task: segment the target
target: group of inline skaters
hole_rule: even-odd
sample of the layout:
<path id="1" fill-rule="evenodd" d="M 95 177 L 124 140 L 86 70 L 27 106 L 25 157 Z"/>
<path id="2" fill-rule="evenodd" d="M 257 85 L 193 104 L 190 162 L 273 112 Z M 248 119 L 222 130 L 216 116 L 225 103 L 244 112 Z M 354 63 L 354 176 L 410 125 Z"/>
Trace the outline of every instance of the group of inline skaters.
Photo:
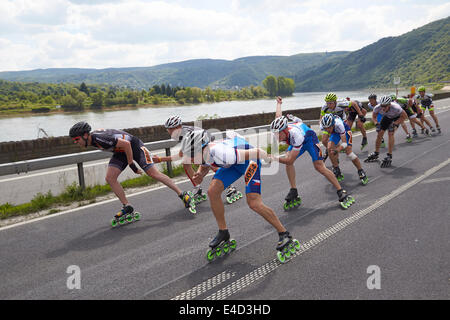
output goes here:
<path id="1" fill-rule="evenodd" d="M 191 213 L 196 213 L 196 204 L 209 198 L 210 205 L 217 223 L 219 231 L 210 243 L 206 256 L 209 262 L 236 249 L 236 241 L 230 237 L 225 217 L 225 207 L 221 194 L 226 190 L 227 203 L 232 203 L 243 196 L 232 184 L 244 175 L 246 199 L 248 206 L 262 217 L 278 231 L 279 239 L 276 247 L 278 260 L 283 263 L 300 249 L 299 241 L 294 239 L 280 221 L 273 209 L 263 203 L 261 195 L 261 172 L 262 160 L 268 163 L 275 161 L 285 165 L 290 187 L 284 206 L 285 211 L 302 203 L 297 190 L 294 162 L 306 151 L 311 157 L 314 169 L 325 177 L 336 188 L 339 204 L 346 210 L 356 201 L 340 184 L 343 178 L 339 166 L 339 153 L 343 151 L 356 167 L 362 184 L 367 184 L 368 180 L 358 157 L 352 150 L 352 135 L 351 128 L 357 117 L 357 124 L 363 136 L 361 150 L 367 145 L 367 136 L 364 128 L 365 116 L 367 112 L 359 101 L 348 99 L 338 101 L 336 94 L 330 93 L 325 96 L 326 105 L 322 106 L 320 118 L 321 142 L 315 132 L 298 118 L 289 114 L 282 116 L 282 97 L 277 97 L 276 116 L 269 128 L 277 140 L 289 146 L 285 155 L 280 156 L 268 153 L 263 149 L 252 146 L 245 138 L 234 132 L 228 132 L 227 138 L 219 142 L 205 130 L 197 127 L 185 126 L 179 116 L 172 116 L 163 124 L 171 138 L 181 143 L 180 151 L 177 155 L 162 157 L 152 155 L 141 140 L 122 130 L 110 129 L 93 130 L 89 124 L 83 121 L 77 123 L 70 128 L 69 134 L 75 144 L 85 148 L 89 146 L 114 153 L 109 162 L 105 179 L 123 205 L 122 209 L 114 217 L 111 223 L 113 227 L 140 219 L 140 214 L 134 210 L 127 198 L 122 187 L 118 181 L 118 177 L 127 166 L 137 174 L 144 173 L 167 186 L 174 191 Z M 404 121 L 409 118 L 413 131 L 413 136 L 417 136 L 415 125 L 419 126 L 424 134 L 431 132 L 425 127 L 424 122 L 433 133 L 435 130 L 424 116 L 424 110 L 429 110 L 439 132 L 440 128 L 434 112 L 431 96 L 425 94 L 425 87 L 420 87 L 418 96 L 411 94 L 405 99 L 390 95 L 381 97 L 378 101 L 376 95 L 370 94 L 368 108 L 373 110 L 372 117 L 378 133 L 375 145 L 375 151 L 369 154 L 366 162 L 377 161 L 385 130 L 389 135 L 387 156 L 380 165 L 385 168 L 391 164 L 395 129 L 402 125 L 410 142 L 411 137 Z M 181 190 L 171 178 L 155 168 L 155 163 L 179 160 L 182 159 L 184 170 L 194 186 L 193 192 Z M 215 173 L 208 187 L 207 196 L 202 191 L 201 184 L 211 169 Z M 329 157 L 332 164 L 333 172 L 325 166 L 325 160 Z"/>

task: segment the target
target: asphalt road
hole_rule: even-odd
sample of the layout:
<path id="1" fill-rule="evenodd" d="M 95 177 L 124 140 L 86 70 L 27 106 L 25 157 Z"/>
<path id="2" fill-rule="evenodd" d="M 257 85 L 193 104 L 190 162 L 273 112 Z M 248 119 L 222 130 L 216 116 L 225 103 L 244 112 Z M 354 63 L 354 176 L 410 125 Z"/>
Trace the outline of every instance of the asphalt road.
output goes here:
<path id="1" fill-rule="evenodd" d="M 83 207 L 66 214 L 58 214 L 45 219 L 0 229 L 0 299 L 291 299 L 450 299 L 450 293 L 450 159 L 450 99 L 437 102 L 442 134 L 429 137 L 421 135 L 411 143 L 406 143 L 404 131 L 398 130 L 392 168 L 381 169 L 377 163 L 363 164 L 370 180 L 369 185 L 361 186 L 354 166 L 341 155 L 341 169 L 345 176 L 343 185 L 357 200 L 349 210 L 342 210 L 338 204 L 336 192 L 325 179 L 313 170 L 310 157 L 306 154 L 296 161 L 297 183 L 303 203 L 298 209 L 284 212 L 281 206 L 289 189 L 284 167 L 275 175 L 263 175 L 262 192 L 264 202 L 275 210 L 285 226 L 302 244 L 302 250 L 284 266 L 275 260 L 277 235 L 274 229 L 247 207 L 244 199 L 226 207 L 226 216 L 231 236 L 237 240 L 237 250 L 225 258 L 208 263 L 205 257 L 208 244 L 217 232 L 217 225 L 207 202 L 199 204 L 197 216 L 190 215 L 175 195 L 167 187 L 131 196 L 132 203 L 144 215 L 141 221 L 116 229 L 109 228 L 109 221 L 118 208 L 118 200 Z M 68 289 L 68 267 L 76 265 L 81 270 L 80 289 Z M 362 153 L 359 149 L 361 136 L 354 137 L 355 152 L 363 160 L 373 148 L 375 133 L 369 134 L 369 148 Z M 369 289 L 367 283 L 372 276 L 373 267 L 379 271 L 380 289 Z M 191 189 L 189 183 L 181 183 L 181 189 Z M 236 184 L 242 191 L 243 180 Z M 387 151 L 382 149 L 382 158 Z"/>

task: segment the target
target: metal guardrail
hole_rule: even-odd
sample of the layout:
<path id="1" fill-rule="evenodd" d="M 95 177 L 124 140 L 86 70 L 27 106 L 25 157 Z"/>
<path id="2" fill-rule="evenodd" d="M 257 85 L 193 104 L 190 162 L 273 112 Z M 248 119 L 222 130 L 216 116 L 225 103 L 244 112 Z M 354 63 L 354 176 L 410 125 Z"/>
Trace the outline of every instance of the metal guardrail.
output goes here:
<path id="1" fill-rule="evenodd" d="M 0 176 L 11 174 L 27 173 L 27 172 L 64 166 L 67 165 L 77 164 L 80 187 L 85 188 L 83 163 L 86 162 L 110 158 L 111 153 L 98 150 L 85 152 L 75 153 L 64 155 L 48 157 L 2 164 L 0 164 Z M 151 151 L 165 149 L 167 157 L 171 155 L 171 148 L 178 144 L 178 141 L 170 139 L 153 142 L 144 143 L 145 147 Z M 260 126 L 229 130 L 244 134 L 248 131 L 256 131 L 258 134 L 261 131 L 267 131 L 270 129 L 270 125 Z M 212 133 L 213 137 L 222 139 L 226 137 L 226 131 Z M 315 125 L 319 123 L 319 120 L 305 120 L 304 123 L 308 125 Z M 167 162 L 167 166 L 169 175 L 172 176 L 172 166 L 171 162 Z"/>

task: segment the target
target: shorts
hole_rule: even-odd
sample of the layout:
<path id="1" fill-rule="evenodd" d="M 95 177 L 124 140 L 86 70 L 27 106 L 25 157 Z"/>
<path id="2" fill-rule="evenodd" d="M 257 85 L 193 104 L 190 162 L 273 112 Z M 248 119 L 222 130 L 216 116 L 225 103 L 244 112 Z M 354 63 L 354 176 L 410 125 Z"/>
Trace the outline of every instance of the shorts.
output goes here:
<path id="1" fill-rule="evenodd" d="M 216 172 L 213 178 L 221 181 L 226 189 L 229 186 L 242 176 L 245 175 L 247 181 L 247 174 L 252 175 L 252 176 L 246 184 L 246 194 L 250 193 L 254 193 L 261 194 L 261 164 L 260 160 L 256 161 L 257 166 L 256 170 L 250 166 L 250 162 L 248 159 L 245 163 L 237 164 L 231 166 L 227 168 L 219 168 Z M 254 148 L 245 141 L 245 140 L 239 137 L 235 137 L 234 140 L 235 145 L 241 145 L 245 146 L 245 149 L 249 149 Z"/>
<path id="2" fill-rule="evenodd" d="M 406 113 L 408 117 L 408 118 L 412 119 L 410 118 L 415 118 L 416 116 L 414 112 L 413 112 L 411 108 L 407 107 L 403 108 L 402 108 Z"/>
<path id="3" fill-rule="evenodd" d="M 345 124 L 346 134 L 345 132 L 346 137 L 346 141 L 347 145 L 351 146 L 352 144 L 352 133 L 350 128 L 346 125 Z M 341 142 L 341 135 L 338 133 L 333 133 L 330 137 L 330 141 L 337 145 Z"/>
<path id="4" fill-rule="evenodd" d="M 312 159 L 312 163 L 318 160 L 323 160 L 322 153 L 319 147 L 319 142 L 318 138 L 316 134 L 313 130 L 308 130 L 305 135 L 305 138 L 301 149 L 297 157 L 298 159 L 306 150 L 309 153 Z M 287 151 L 291 151 L 293 149 L 293 145 L 288 147 Z"/>
<path id="5" fill-rule="evenodd" d="M 245 163 L 241 164 L 237 164 L 227 168 L 219 168 L 215 174 L 213 178 L 222 181 L 225 189 L 233 183 L 242 176 L 246 174 L 247 170 L 249 167 L 250 161 L 246 161 Z M 258 159 L 257 164 L 257 168 L 252 177 L 246 186 L 245 190 L 246 194 L 250 193 L 254 193 L 261 194 L 261 163 Z"/>
<path id="6" fill-rule="evenodd" d="M 390 132 L 394 132 L 395 130 L 394 124 L 392 124 L 400 118 L 400 116 L 399 116 L 395 118 L 389 118 L 385 116 L 383 116 L 380 122 L 380 126 L 376 128 L 378 133 L 381 130 L 385 131 L 387 130 Z"/>
<path id="7" fill-rule="evenodd" d="M 420 108 L 424 111 L 427 109 L 431 110 L 429 111 L 434 111 L 434 106 L 432 103 L 431 105 L 427 105 L 423 106 L 425 105 L 420 105 Z"/>
<path id="8" fill-rule="evenodd" d="M 347 120 L 353 122 L 354 122 L 358 114 L 357 112 L 349 112 L 348 115 Z"/>
<path id="9" fill-rule="evenodd" d="M 144 144 L 139 138 L 133 137 L 130 143 L 132 148 L 133 154 L 133 159 L 145 172 L 154 165 L 151 159 L 151 155 L 148 149 L 144 145 Z M 117 168 L 122 171 L 128 166 L 128 161 L 125 152 L 115 152 L 109 162 L 108 166 L 112 166 Z"/>

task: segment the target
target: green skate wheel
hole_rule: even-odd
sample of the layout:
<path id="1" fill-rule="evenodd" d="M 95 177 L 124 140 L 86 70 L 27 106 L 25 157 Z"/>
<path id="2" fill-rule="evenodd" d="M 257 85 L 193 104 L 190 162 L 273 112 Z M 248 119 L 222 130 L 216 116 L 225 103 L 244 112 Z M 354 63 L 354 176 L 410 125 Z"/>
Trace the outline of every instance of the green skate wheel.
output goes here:
<path id="1" fill-rule="evenodd" d="M 123 216 L 119 218 L 119 224 L 122 225 L 125 223 L 125 216 L 124 218 Z"/>
<path id="2" fill-rule="evenodd" d="M 207 196 L 205 193 L 202 197 L 203 201 L 206 201 L 207 200 Z"/>
<path id="3" fill-rule="evenodd" d="M 361 180 L 363 185 L 366 185 L 368 182 L 368 178 L 367 177 Z"/>
<path id="4" fill-rule="evenodd" d="M 116 219 L 113 218 L 111 221 L 111 225 L 113 228 L 117 227 L 118 223 L 116 220 Z"/>
<path id="5" fill-rule="evenodd" d="M 236 249 L 237 244 L 235 239 L 231 239 L 230 241 L 229 239 L 230 247 L 232 250 Z"/>
<path id="6" fill-rule="evenodd" d="M 298 250 L 300 250 L 301 246 L 299 241 L 296 239 L 293 240 L 293 241 L 295 249 Z"/>
<path id="7" fill-rule="evenodd" d="M 341 207 L 345 209 L 348 209 L 348 205 L 346 203 L 342 202 L 340 202 Z"/>
<path id="8" fill-rule="evenodd" d="M 223 251 L 226 255 L 230 250 L 230 248 L 229 244 L 225 243 L 223 247 Z"/>
<path id="9" fill-rule="evenodd" d="M 221 247 L 217 247 L 215 251 L 215 253 L 216 257 L 220 257 L 222 255 L 222 251 Z"/>
<path id="10" fill-rule="evenodd" d="M 291 256 L 291 254 L 287 245 L 285 248 L 284 246 L 283 252 L 285 257 L 289 259 Z"/>
<path id="11" fill-rule="evenodd" d="M 289 205 L 286 201 L 283 206 L 284 210 L 288 211 L 287 210 L 289 209 Z"/>
<path id="12" fill-rule="evenodd" d="M 231 198 L 230 197 L 226 197 L 226 201 L 230 204 L 234 203 L 233 202 Z"/>
<path id="13" fill-rule="evenodd" d="M 133 216 L 134 215 L 131 214 L 127 215 L 126 220 L 126 221 L 130 223 L 133 222 Z"/>
<path id="14" fill-rule="evenodd" d="M 243 197 L 243 195 L 239 190 L 237 193 L 239 199 Z"/>
<path id="15" fill-rule="evenodd" d="M 292 255 L 295 254 L 296 250 L 296 249 L 293 243 L 292 242 L 289 246 L 289 250 Z"/>
<path id="16" fill-rule="evenodd" d="M 134 220 L 137 221 L 139 221 L 141 217 L 139 212 L 135 212 L 134 216 Z"/>
<path id="17" fill-rule="evenodd" d="M 195 208 L 195 206 L 191 206 L 190 208 L 189 206 L 189 212 L 193 214 L 196 214 L 197 212 Z"/>
<path id="18" fill-rule="evenodd" d="M 278 251 L 277 253 L 277 257 L 280 263 L 284 263 L 286 262 L 286 258 L 282 252 Z"/>
<path id="19" fill-rule="evenodd" d="M 208 261 L 209 262 L 213 261 L 215 258 L 215 254 L 210 248 L 207 252 L 206 257 Z"/>

